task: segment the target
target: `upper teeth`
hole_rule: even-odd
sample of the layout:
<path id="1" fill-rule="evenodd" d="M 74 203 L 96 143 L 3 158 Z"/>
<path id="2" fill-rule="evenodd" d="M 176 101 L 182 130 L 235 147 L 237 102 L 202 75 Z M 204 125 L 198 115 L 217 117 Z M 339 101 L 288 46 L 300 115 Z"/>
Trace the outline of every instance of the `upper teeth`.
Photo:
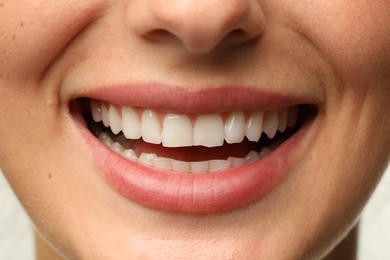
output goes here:
<path id="1" fill-rule="evenodd" d="M 294 127 L 297 117 L 297 106 L 271 111 L 255 111 L 251 112 L 235 111 L 229 113 L 192 116 L 169 113 L 164 113 L 149 109 L 132 108 L 124 106 L 120 107 L 102 102 L 91 100 L 91 108 L 94 121 L 99 123 L 101 120 L 106 127 L 110 127 L 113 133 L 118 134 L 121 130 L 127 139 L 137 139 L 142 138 L 146 142 L 156 144 L 161 144 L 166 147 L 180 147 L 198 145 L 209 147 L 222 146 L 225 140 L 228 143 L 241 143 L 245 136 L 249 139 L 247 140 L 257 142 L 260 138 L 263 132 L 271 139 L 276 135 L 277 131 L 284 132 L 287 127 Z"/>

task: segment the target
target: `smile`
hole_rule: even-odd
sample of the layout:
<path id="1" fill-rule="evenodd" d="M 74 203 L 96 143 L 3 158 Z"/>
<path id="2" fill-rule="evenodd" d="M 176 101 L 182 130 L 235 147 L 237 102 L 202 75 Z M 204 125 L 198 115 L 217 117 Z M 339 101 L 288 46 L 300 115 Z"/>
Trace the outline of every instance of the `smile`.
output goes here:
<path id="1" fill-rule="evenodd" d="M 125 97 L 117 98 L 118 91 L 110 90 L 98 91 L 76 100 L 81 108 L 78 113 L 82 115 L 84 124 L 79 124 L 91 148 L 96 162 L 103 174 L 104 179 L 120 194 L 131 200 L 149 208 L 185 214 L 206 214 L 224 212 L 245 206 L 265 195 L 284 179 L 317 110 L 313 106 L 272 98 L 276 107 L 269 105 L 271 101 L 264 102 L 261 93 L 249 98 L 233 89 L 216 89 L 212 96 L 218 101 L 221 91 L 230 92 L 229 98 L 224 100 L 224 105 L 217 110 L 211 105 L 207 107 L 198 106 L 199 94 L 187 93 L 186 100 L 191 99 L 193 112 L 189 106 L 166 102 L 152 107 L 147 107 L 148 101 L 154 95 L 142 94 L 129 90 L 131 97 L 135 101 L 134 93 L 139 101 L 133 102 Z M 179 109 L 173 111 L 171 105 Z M 237 94 L 238 100 L 232 94 Z"/>

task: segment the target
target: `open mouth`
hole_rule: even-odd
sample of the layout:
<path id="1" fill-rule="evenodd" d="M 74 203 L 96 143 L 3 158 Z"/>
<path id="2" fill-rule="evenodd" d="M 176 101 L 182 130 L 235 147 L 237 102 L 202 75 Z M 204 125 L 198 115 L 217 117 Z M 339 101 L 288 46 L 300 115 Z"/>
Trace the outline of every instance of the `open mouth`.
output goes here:
<path id="1" fill-rule="evenodd" d="M 305 106 L 296 105 L 281 109 L 269 111 L 235 111 L 202 115 L 192 115 L 168 113 L 147 108 L 139 108 L 120 106 L 97 100 L 82 100 L 85 119 L 92 134 L 96 137 L 106 146 L 129 161 L 165 171 L 170 171 L 184 173 L 210 173 L 224 170 L 256 162 L 267 156 L 281 144 L 295 133 L 302 122 L 302 118 L 297 116 L 304 114 Z"/>
<path id="2" fill-rule="evenodd" d="M 308 142 L 303 142 L 317 115 L 317 106 L 268 93 L 253 92 L 230 88 L 209 90 L 205 92 L 193 93 L 178 89 L 174 91 L 176 98 L 169 98 L 171 94 L 169 88 L 151 85 L 148 91 L 138 92 L 139 88 L 119 87 L 103 89 L 89 93 L 84 97 L 75 99 L 71 102 L 70 109 L 91 151 L 94 161 L 107 183 L 118 193 L 131 201 L 152 209 L 183 214 L 209 214 L 227 212 L 244 206 L 259 199 L 277 186 L 290 171 L 293 164 L 304 155 Z M 148 89 L 148 85 L 143 85 L 143 89 Z"/>

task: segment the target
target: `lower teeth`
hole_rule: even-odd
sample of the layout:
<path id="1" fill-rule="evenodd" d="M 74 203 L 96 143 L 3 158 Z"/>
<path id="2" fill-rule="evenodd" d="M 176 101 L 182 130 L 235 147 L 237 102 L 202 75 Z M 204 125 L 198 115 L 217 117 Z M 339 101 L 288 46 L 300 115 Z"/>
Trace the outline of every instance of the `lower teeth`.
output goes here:
<path id="1" fill-rule="evenodd" d="M 99 140 L 113 151 L 130 161 L 140 163 L 146 166 L 166 171 L 169 171 L 185 173 L 210 173 L 224 170 L 248 164 L 253 163 L 269 155 L 278 145 L 271 145 L 271 147 L 263 147 L 260 152 L 250 151 L 244 158 L 230 157 L 225 160 L 214 160 L 190 162 L 177 160 L 163 157 L 159 157 L 155 154 L 147 153 L 142 153 L 138 156 L 133 149 L 126 149 L 118 142 L 114 142 L 108 134 L 103 132 L 98 135 Z"/>

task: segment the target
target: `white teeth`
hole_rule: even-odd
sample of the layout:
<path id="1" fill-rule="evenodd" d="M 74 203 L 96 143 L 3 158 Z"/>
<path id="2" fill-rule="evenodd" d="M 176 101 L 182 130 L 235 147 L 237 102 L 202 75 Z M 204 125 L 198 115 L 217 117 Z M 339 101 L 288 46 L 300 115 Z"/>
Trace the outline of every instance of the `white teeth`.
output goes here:
<path id="1" fill-rule="evenodd" d="M 193 145 L 202 145 L 208 147 L 222 146 L 224 142 L 224 126 L 223 121 L 221 115 L 217 114 L 212 114 L 214 115 L 209 115 L 199 116 L 196 120 L 193 131 Z"/>
<path id="2" fill-rule="evenodd" d="M 226 142 L 230 144 L 233 143 L 238 143 L 242 142 L 245 136 L 245 116 L 243 112 L 241 112 L 237 111 L 237 112 L 230 113 L 232 114 L 228 117 L 226 124 L 225 122 L 225 138 Z"/>
<path id="3" fill-rule="evenodd" d="M 164 119 L 163 125 L 162 136 L 162 143 L 164 147 L 176 147 L 191 146 L 193 137 L 192 134 L 192 125 L 190 119 L 186 116 L 183 115 L 167 114 Z"/>
<path id="4" fill-rule="evenodd" d="M 123 107 L 121 108 L 122 116 L 122 130 L 125 137 L 129 139 L 137 139 L 141 138 L 141 123 L 139 118 L 137 114 L 134 109 L 127 107 Z"/>
<path id="5" fill-rule="evenodd" d="M 172 170 L 176 172 L 189 173 L 191 170 L 191 166 L 190 162 L 181 161 L 173 160 L 172 163 Z"/>
<path id="6" fill-rule="evenodd" d="M 272 152 L 272 148 L 266 147 L 262 149 L 260 153 L 251 150 L 244 158 L 230 157 L 225 160 L 214 160 L 204 161 L 186 162 L 164 157 L 158 157 L 156 154 L 143 152 L 138 157 L 134 150 L 130 149 L 124 149 L 120 143 L 114 142 L 108 134 L 103 132 L 98 137 L 103 143 L 113 151 L 124 157 L 126 159 L 135 163 L 137 162 L 146 166 L 166 171 L 174 171 L 174 172 L 199 174 L 210 173 L 221 171 L 251 163 L 253 163 L 267 156 Z"/>
<path id="7" fill-rule="evenodd" d="M 172 168 L 172 159 L 168 158 L 160 157 L 156 157 L 155 159 L 154 157 L 153 163 L 154 167 L 158 169 L 167 170 L 171 170 Z"/>
<path id="8" fill-rule="evenodd" d="M 251 163 L 256 161 L 260 159 L 260 157 L 258 153 L 254 151 L 250 151 L 252 152 L 249 152 L 247 156 L 246 155 L 245 160 L 247 163 Z"/>
<path id="9" fill-rule="evenodd" d="M 214 172 L 223 170 L 231 168 L 230 167 L 230 161 L 228 160 L 210 160 L 209 163 L 209 172 Z"/>
<path id="10" fill-rule="evenodd" d="M 191 168 L 191 173 L 207 173 L 209 169 L 209 161 L 201 161 L 199 162 L 190 162 Z"/>
<path id="11" fill-rule="evenodd" d="M 145 142 L 155 144 L 161 144 L 165 147 L 179 147 L 200 146 L 211 147 L 222 146 L 225 141 L 230 144 L 242 142 L 245 137 L 252 142 L 260 141 L 263 131 L 270 139 L 274 138 L 277 132 L 284 132 L 287 127 L 294 127 L 297 121 L 298 107 L 296 106 L 270 111 L 255 111 L 251 112 L 237 111 L 222 115 L 218 114 L 191 116 L 167 113 L 157 112 L 150 109 L 136 109 L 124 106 L 120 107 L 102 102 L 95 101 L 91 100 L 91 112 L 94 121 L 98 122 L 102 121 L 104 126 L 111 128 L 112 133 L 117 134 L 123 132 L 122 138 L 132 139 L 136 140 L 142 138 Z"/>
<path id="12" fill-rule="evenodd" d="M 114 134 L 118 134 L 121 130 L 122 126 L 121 127 L 122 121 L 122 120 L 114 105 L 110 105 L 108 112 L 109 118 L 110 127 L 111 129 Z"/>
<path id="13" fill-rule="evenodd" d="M 101 106 L 102 114 L 102 120 L 105 127 L 109 127 L 109 119 L 108 110 L 106 106 L 104 105 Z"/>
<path id="14" fill-rule="evenodd" d="M 160 123 L 155 112 L 153 110 L 147 109 L 142 113 L 141 127 L 141 131 L 143 140 L 146 142 L 154 144 L 160 144 L 162 140 L 161 139 L 161 128 Z"/>
<path id="15" fill-rule="evenodd" d="M 149 166 L 153 166 L 153 162 L 156 157 L 157 159 L 157 156 L 155 154 L 143 153 L 139 156 L 138 162 L 145 165 Z"/>
<path id="16" fill-rule="evenodd" d="M 258 142 L 262 134 L 263 128 L 263 114 L 265 114 L 261 111 L 251 112 L 249 119 L 247 120 L 246 131 L 246 137 L 247 137 L 249 141 Z"/>
<path id="17" fill-rule="evenodd" d="M 276 111 L 268 111 L 265 115 L 263 125 L 263 130 L 266 135 L 271 139 L 276 135 L 278 124 L 278 115 Z"/>
<path id="18" fill-rule="evenodd" d="M 99 122 L 102 121 L 102 111 L 101 106 L 97 101 L 91 100 L 91 110 L 93 119 L 95 122 Z"/>
<path id="19" fill-rule="evenodd" d="M 231 167 L 235 167 L 243 165 L 246 163 L 245 158 L 229 157 L 228 159 L 230 162 Z"/>

